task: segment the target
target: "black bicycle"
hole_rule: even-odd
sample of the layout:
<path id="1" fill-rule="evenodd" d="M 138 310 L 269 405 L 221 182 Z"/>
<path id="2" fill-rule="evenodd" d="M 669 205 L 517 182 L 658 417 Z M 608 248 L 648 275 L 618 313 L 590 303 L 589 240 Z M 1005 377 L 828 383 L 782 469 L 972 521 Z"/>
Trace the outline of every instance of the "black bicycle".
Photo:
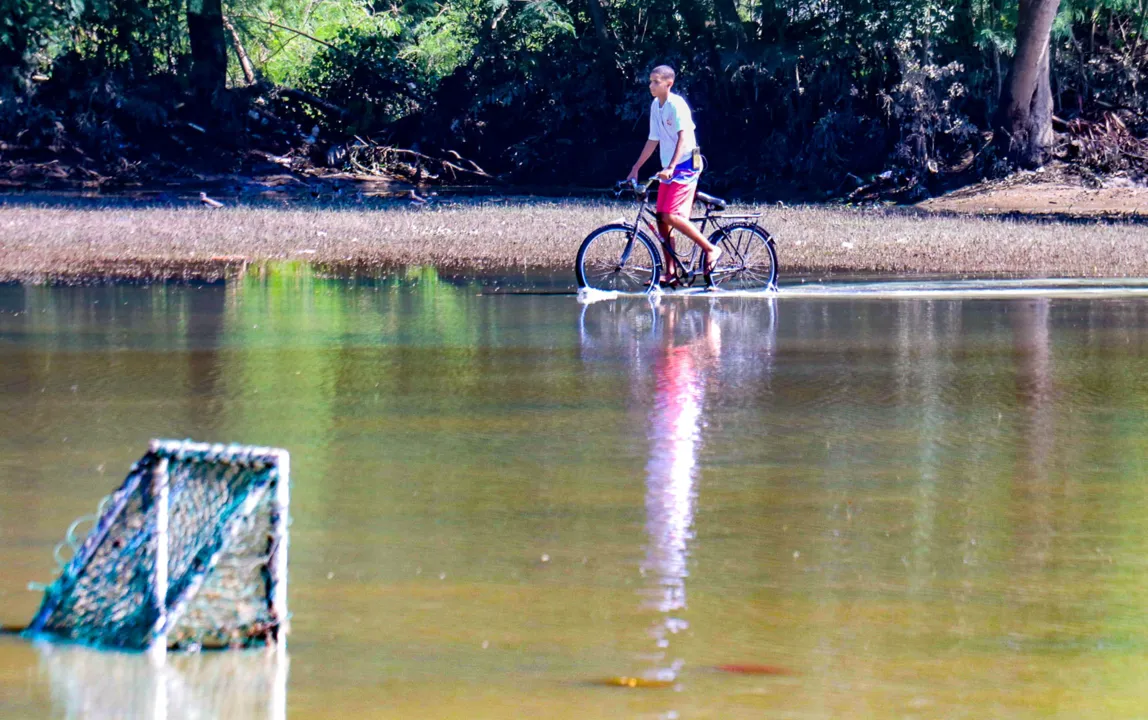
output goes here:
<path id="1" fill-rule="evenodd" d="M 649 190 L 658 179 L 654 177 L 643 184 L 633 180 L 619 184 L 619 192 L 627 190 L 635 194 L 639 202 L 639 211 L 634 224 L 618 223 L 605 225 L 591 232 L 582 243 L 575 258 L 578 288 L 639 293 L 653 291 L 663 274 L 661 254 L 653 238 L 659 238 L 656 215 L 649 202 Z M 730 290 L 776 290 L 778 266 L 774 240 L 766 230 L 757 223 L 761 213 L 730 215 L 722 213 L 727 207 L 726 201 L 698 191 L 695 198 L 705 206 L 704 215 L 690 218 L 704 234 L 711 224 L 716 228 L 707 239 L 723 250 L 710 274 L 714 287 Z M 677 241 L 688 243 L 688 251 L 670 246 L 672 284 L 689 287 L 704 274 L 704 255 L 698 246 L 686 237 Z"/>

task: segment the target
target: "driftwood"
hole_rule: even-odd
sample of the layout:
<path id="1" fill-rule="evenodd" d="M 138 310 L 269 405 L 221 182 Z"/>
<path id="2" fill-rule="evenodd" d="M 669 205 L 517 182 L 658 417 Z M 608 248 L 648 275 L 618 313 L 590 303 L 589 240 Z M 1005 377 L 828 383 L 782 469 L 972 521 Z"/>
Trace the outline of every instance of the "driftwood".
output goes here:
<path id="1" fill-rule="evenodd" d="M 356 171 L 362 174 L 383 177 L 398 177 L 411 182 L 421 183 L 426 181 L 457 180 L 460 176 L 472 179 L 477 178 L 493 180 L 492 176 L 475 163 L 464 158 L 454 151 L 449 151 L 455 161 L 429 156 L 413 150 L 378 144 L 356 136 L 356 141 L 347 148 L 345 159 Z"/>
<path id="2" fill-rule="evenodd" d="M 1076 118 L 1066 121 L 1055 119 L 1057 123 L 1063 125 L 1065 133 L 1065 153 L 1070 158 L 1100 170 L 1111 171 L 1135 168 L 1142 170 L 1148 169 L 1148 142 L 1135 136 L 1116 112 L 1104 112 L 1098 120 Z"/>

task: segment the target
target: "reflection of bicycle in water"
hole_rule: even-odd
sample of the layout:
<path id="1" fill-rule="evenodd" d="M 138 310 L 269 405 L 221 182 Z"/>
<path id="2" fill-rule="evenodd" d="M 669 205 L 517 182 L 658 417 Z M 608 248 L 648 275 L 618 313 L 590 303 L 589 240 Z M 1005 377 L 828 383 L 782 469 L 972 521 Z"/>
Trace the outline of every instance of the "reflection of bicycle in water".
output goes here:
<path id="1" fill-rule="evenodd" d="M 725 333 L 733 333 L 736 355 L 745 355 L 768 363 L 772 353 L 777 322 L 777 299 L 771 295 L 765 298 L 700 294 L 680 299 L 687 304 L 680 313 L 670 309 L 671 302 L 664 301 L 660 293 L 633 297 L 610 298 L 581 304 L 578 328 L 583 355 L 587 360 L 600 359 L 608 356 L 632 358 L 627 365 L 640 358 L 646 358 L 667 333 L 677 336 L 679 341 L 700 335 L 711 318 L 717 320 Z M 698 303 L 710 306 L 705 311 Z M 673 312 L 672 322 L 667 321 Z"/>
<path id="2" fill-rule="evenodd" d="M 581 304 L 578 327 L 583 355 L 589 359 L 594 357 L 626 355 L 634 351 L 645 353 L 657 339 L 660 326 L 658 299 L 657 294 L 642 297 L 626 298 L 605 302 Z"/>
<path id="3" fill-rule="evenodd" d="M 596 229 L 583 242 L 576 257 L 576 274 L 579 287 L 599 290 L 642 293 L 651 291 L 663 274 L 662 259 L 653 238 L 658 238 L 656 215 L 648 200 L 649 190 L 658 178 L 652 178 L 643 185 L 635 182 L 622 186 L 636 193 L 640 208 L 635 222 L 609 224 Z M 716 228 L 708 237 L 709 241 L 724 250 L 710 274 L 715 287 L 730 290 L 760 290 L 775 289 L 778 270 L 774 240 L 758 223 L 761 213 L 732 215 L 723 213 L 726 201 L 698 191 L 696 197 L 705 207 L 704 215 L 690 219 L 699 224 L 702 234 L 711 225 Z M 671 273 L 678 285 L 690 286 L 704 274 L 705 255 L 690 241 L 689 249 L 680 251 L 671 244 L 668 248 L 673 259 Z"/>
<path id="4" fill-rule="evenodd" d="M 647 453 L 644 476 L 645 535 L 641 563 L 640 607 L 648 621 L 646 643 L 635 649 L 636 665 L 625 675 L 605 680 L 610 684 L 657 687 L 679 683 L 687 658 L 679 634 L 689 627 L 687 591 L 695 517 L 706 439 L 704 432 L 711 409 L 721 407 L 745 388 L 769 386 L 777 333 L 776 298 L 712 295 L 668 299 L 655 294 L 584 303 L 578 323 L 583 360 L 589 373 L 600 373 L 613 379 L 628 375 L 628 410 L 644 416 Z"/>

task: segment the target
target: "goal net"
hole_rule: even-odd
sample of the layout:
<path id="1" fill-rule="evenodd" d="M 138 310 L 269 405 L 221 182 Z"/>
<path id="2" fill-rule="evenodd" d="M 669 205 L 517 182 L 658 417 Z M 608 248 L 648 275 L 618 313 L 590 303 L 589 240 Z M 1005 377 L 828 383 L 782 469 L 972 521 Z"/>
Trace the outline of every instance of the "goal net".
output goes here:
<path id="1" fill-rule="evenodd" d="M 65 541 L 75 552 L 58 577 L 46 590 L 41 607 L 26 632 L 33 637 L 54 637 L 96 646 L 157 652 L 283 643 L 286 633 L 289 456 L 285 449 L 154 440 L 145 455 L 135 463 L 122 486 L 103 501 L 85 540 L 74 541 L 75 522 Z"/>

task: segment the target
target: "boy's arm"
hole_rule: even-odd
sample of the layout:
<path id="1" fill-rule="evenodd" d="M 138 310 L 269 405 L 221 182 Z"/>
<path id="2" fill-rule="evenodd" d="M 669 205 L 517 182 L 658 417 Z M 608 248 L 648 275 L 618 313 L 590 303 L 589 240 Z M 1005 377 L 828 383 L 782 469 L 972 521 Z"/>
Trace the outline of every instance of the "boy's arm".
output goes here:
<path id="1" fill-rule="evenodd" d="M 648 140 L 642 150 L 639 158 L 632 168 L 626 180 L 636 179 L 641 168 L 651 156 L 660 143 L 656 140 Z M 679 136 L 679 147 L 682 139 Z"/>

